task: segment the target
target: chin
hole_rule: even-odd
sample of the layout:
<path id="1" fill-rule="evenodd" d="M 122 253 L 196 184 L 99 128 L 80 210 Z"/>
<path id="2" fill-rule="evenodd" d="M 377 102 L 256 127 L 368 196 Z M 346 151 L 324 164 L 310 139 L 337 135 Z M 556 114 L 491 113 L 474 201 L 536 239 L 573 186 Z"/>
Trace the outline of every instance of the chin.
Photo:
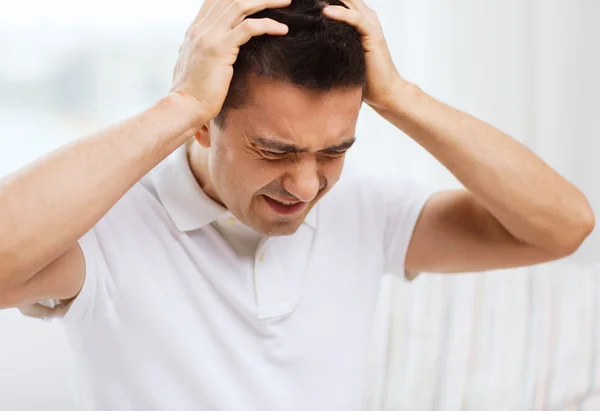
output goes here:
<path id="1" fill-rule="evenodd" d="M 286 236 L 293 235 L 298 229 L 302 223 L 303 219 L 299 221 L 287 221 L 283 222 L 263 221 L 262 220 L 258 227 L 254 228 L 258 233 L 263 235 L 272 237 L 281 236 Z"/>
<path id="2" fill-rule="evenodd" d="M 284 225 L 270 225 L 267 229 L 265 235 L 273 237 L 278 236 L 286 236 L 293 235 L 298 229 L 300 225 L 298 224 L 289 224 Z"/>

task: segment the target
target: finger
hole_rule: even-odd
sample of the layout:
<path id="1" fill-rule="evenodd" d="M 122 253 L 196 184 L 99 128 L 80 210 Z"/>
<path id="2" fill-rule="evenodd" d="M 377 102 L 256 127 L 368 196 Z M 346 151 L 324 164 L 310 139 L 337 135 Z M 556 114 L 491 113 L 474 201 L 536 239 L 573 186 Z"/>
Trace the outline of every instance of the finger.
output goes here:
<path id="1" fill-rule="evenodd" d="M 214 4 L 214 3 L 218 1 L 219 0 L 204 0 L 204 1 L 199 11 L 192 24 L 193 24 L 197 23 L 203 19 Z"/>
<path id="2" fill-rule="evenodd" d="M 230 28 L 235 28 L 244 21 L 244 19 L 248 16 L 268 8 L 282 8 L 290 5 L 292 0 L 231 0 L 231 2 L 222 14 L 220 20 Z"/>
<path id="3" fill-rule="evenodd" d="M 341 2 L 351 9 L 356 10 L 363 12 L 367 10 L 368 6 L 361 0 L 340 0 Z"/>
<path id="4" fill-rule="evenodd" d="M 323 9 L 323 14 L 332 19 L 344 22 L 356 28 L 358 32 L 362 35 L 368 35 L 370 26 L 364 15 L 360 11 L 353 9 L 348 9 L 341 6 L 328 6 Z"/>
<path id="5" fill-rule="evenodd" d="M 217 19 L 221 14 L 230 4 L 233 0 L 205 0 L 201 9 L 193 23 L 188 27 L 186 34 L 186 39 L 190 38 L 200 25 L 208 27 L 212 26 Z"/>
<path id="6" fill-rule="evenodd" d="M 378 19 L 377 15 L 373 9 L 368 6 L 364 0 L 339 0 L 344 4 L 350 8 L 355 9 L 361 12 L 367 19 L 369 21 L 374 18 L 374 19 Z"/>
<path id="7" fill-rule="evenodd" d="M 185 39 L 189 39 L 193 30 L 198 24 L 199 22 L 203 20 L 214 4 L 217 0 L 204 0 L 204 1 L 198 13 L 194 19 L 190 24 L 187 29 L 185 35 Z M 179 50 L 180 53 L 185 44 L 185 40 Z"/>
<path id="8" fill-rule="evenodd" d="M 228 41 L 235 47 L 239 47 L 248 42 L 253 37 L 264 35 L 282 36 L 288 33 L 288 27 L 284 24 L 278 22 L 272 19 L 265 18 L 261 19 L 254 19 L 250 18 L 246 19 L 231 31 Z"/>
<path id="9" fill-rule="evenodd" d="M 233 3 L 238 0 L 212 0 L 213 2 L 212 6 L 207 12 L 204 17 L 204 21 L 205 19 L 209 26 L 210 25 L 214 24 L 222 13 Z"/>

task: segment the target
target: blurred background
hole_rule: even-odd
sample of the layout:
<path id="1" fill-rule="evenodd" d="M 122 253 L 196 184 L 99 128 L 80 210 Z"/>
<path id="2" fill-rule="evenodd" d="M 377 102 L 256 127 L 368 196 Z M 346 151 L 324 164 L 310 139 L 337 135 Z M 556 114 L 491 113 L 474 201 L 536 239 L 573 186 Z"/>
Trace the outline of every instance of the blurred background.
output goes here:
<path id="1" fill-rule="evenodd" d="M 374 410 L 600 410 L 600 284 L 599 280 L 600 236 L 596 231 L 575 255 L 558 263 L 523 269 L 448 277 L 425 275 L 410 284 L 390 278 L 385 281 L 373 338 L 373 369 L 370 407 Z M 366 0 L 379 16 L 401 75 L 438 99 L 490 122 L 521 141 L 585 192 L 598 215 L 600 207 L 598 120 L 600 116 L 600 0 Z M 60 145 L 142 111 L 167 92 L 181 39 L 201 4 L 201 0 L 83 2 L 72 0 L 1 0 L 0 5 L 0 175 L 7 174 Z M 0 409 L 8 411 L 53 410 L 81 410 L 75 404 L 85 395 L 60 324 L 24 318 L 15 310 L 0 311 Z M 458 182 L 429 154 L 365 107 L 360 119 L 357 144 L 348 159 L 377 174 L 399 173 L 434 188 L 459 187 Z"/>

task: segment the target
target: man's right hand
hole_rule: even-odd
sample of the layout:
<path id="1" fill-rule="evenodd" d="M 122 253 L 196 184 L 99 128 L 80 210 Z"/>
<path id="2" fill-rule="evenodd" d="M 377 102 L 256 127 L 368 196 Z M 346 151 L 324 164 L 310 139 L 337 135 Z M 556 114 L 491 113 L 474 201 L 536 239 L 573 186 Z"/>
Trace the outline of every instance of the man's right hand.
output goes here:
<path id="1" fill-rule="evenodd" d="M 184 42 L 180 49 L 179 56 L 174 73 L 172 92 L 184 96 L 196 105 L 198 114 L 205 120 L 215 118 L 220 111 L 227 95 L 233 74 L 233 65 L 237 58 L 240 47 L 253 37 L 267 34 L 278 36 L 285 35 L 288 31 L 287 26 L 271 19 L 247 19 L 246 17 L 267 8 L 278 8 L 288 6 L 292 0 L 205 0 L 200 12 L 187 31 Z"/>
<path id="2" fill-rule="evenodd" d="M 283 35 L 287 33 L 287 26 L 271 20 L 245 19 L 259 10 L 288 6 L 292 0 L 207 0 L 189 29 L 178 60 L 171 93 L 148 109 L 118 124 L 67 145 L 0 180 L 0 308 L 24 306 L 46 299 L 70 300 L 79 293 L 85 278 L 84 256 L 78 242 L 139 180 L 176 149 L 191 138 L 199 127 L 219 113 L 226 97 L 233 73 L 233 66 L 241 46 L 254 36 L 266 34 Z"/>

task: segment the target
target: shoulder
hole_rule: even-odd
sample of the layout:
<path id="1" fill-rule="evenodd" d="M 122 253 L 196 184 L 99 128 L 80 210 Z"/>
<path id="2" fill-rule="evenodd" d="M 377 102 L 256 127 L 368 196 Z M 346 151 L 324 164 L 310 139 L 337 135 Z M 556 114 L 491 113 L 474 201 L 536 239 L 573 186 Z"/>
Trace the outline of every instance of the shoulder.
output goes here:
<path id="1" fill-rule="evenodd" d="M 432 189 L 415 181 L 408 176 L 383 174 L 377 174 L 350 162 L 345 168 L 338 182 L 326 196 L 328 202 L 335 208 L 343 205 L 344 209 L 351 207 L 360 210 L 374 210 L 385 208 L 391 203 L 398 205 L 411 202 L 414 197 L 425 195 L 432 192 Z"/>
<path id="2" fill-rule="evenodd" d="M 378 233 L 388 230 L 391 226 L 398 227 L 410 227 L 414 218 L 418 215 L 430 197 L 437 191 L 432 188 L 417 182 L 407 176 L 399 175 L 377 174 L 351 163 L 344 171 L 339 181 L 323 199 L 319 207 L 319 213 L 323 216 L 324 220 L 335 221 L 337 227 L 341 225 L 348 227 L 360 226 L 365 230 L 373 230 Z"/>
<path id="3" fill-rule="evenodd" d="M 146 231 L 155 226 L 163 226 L 170 225 L 171 221 L 159 198 L 156 188 L 149 174 L 128 190 L 125 194 L 94 227 L 95 230 L 110 232 L 114 234 L 129 235 Z"/>
<path id="4" fill-rule="evenodd" d="M 385 211 L 380 193 L 377 188 L 378 182 L 378 177 L 353 166 L 346 166 L 339 180 L 324 197 L 319 204 L 319 217 L 328 222 L 339 231 L 342 227 L 351 231 L 359 227 L 361 232 L 374 230 L 378 233 L 383 228 L 384 220 L 383 215 Z"/>

